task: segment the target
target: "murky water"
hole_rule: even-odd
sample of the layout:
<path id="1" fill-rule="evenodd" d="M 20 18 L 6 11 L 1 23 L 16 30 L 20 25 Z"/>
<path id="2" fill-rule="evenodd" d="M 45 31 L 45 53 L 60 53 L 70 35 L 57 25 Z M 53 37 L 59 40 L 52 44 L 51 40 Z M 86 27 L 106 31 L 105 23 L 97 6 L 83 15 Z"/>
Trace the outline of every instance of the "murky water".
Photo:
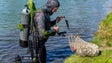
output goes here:
<path id="1" fill-rule="evenodd" d="M 61 4 L 60 8 L 59 8 L 58 12 L 55 13 L 52 17 L 53 20 L 56 16 L 60 16 L 64 15 L 68 19 L 70 26 L 70 30 L 68 32 L 68 34 L 74 33 L 72 34 L 77 34 L 81 35 L 82 38 L 87 41 L 90 41 L 94 35 L 93 35 L 96 30 L 97 32 L 99 22 L 103 19 L 106 14 L 111 11 L 112 5 L 111 6 L 112 0 L 59 0 Z M 24 5 L 27 1 L 28 0 L 0 0 L 0 63 L 14 63 L 14 58 L 16 54 L 20 54 L 22 55 L 26 54 L 26 49 L 21 48 L 18 44 L 19 44 L 19 30 L 17 28 L 17 24 L 18 24 L 20 20 L 20 16 L 21 10 L 22 10 Z M 67 38 L 65 37 L 59 37 L 55 36 L 57 37 L 50 37 L 46 44 L 47 50 L 47 63 L 63 63 L 63 62 L 65 58 L 70 56 L 73 53 L 70 50 Z M 34 0 L 37 5 L 35 6 L 40 7 L 43 5 L 44 5 L 47 0 Z M 66 30 L 66 25 L 64 23 L 64 19 L 59 25 L 62 32 L 62 28 L 64 30 Z"/>

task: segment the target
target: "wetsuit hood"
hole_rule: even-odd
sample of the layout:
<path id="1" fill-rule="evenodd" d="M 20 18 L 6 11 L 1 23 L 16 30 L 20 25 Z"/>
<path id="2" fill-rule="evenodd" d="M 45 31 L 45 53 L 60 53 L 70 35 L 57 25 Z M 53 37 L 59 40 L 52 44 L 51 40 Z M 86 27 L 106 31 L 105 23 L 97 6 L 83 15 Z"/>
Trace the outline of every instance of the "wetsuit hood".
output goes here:
<path id="1" fill-rule="evenodd" d="M 59 1 L 57 0 L 48 0 L 46 4 L 48 8 L 50 8 L 59 7 L 60 5 Z"/>
<path id="2" fill-rule="evenodd" d="M 48 0 L 47 2 L 42 8 L 44 12 L 50 14 L 48 15 L 52 15 L 53 14 L 52 9 L 55 7 L 59 7 L 60 5 L 59 1 L 57 0 Z"/>
<path id="3" fill-rule="evenodd" d="M 49 14 L 51 16 L 53 14 L 50 7 L 49 9 L 45 4 L 42 8 L 43 12 Z"/>

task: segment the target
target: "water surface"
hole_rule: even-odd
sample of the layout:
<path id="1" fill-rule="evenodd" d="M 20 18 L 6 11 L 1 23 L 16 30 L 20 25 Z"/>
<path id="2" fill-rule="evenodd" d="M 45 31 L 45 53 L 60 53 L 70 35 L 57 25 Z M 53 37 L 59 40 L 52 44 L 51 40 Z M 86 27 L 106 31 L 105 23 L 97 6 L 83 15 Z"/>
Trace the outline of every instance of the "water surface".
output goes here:
<path id="1" fill-rule="evenodd" d="M 54 19 L 57 16 L 66 16 L 67 20 L 68 19 L 70 26 L 70 30 L 66 32 L 68 32 L 68 34 L 77 34 L 81 35 L 82 38 L 87 41 L 90 41 L 94 35 L 94 32 L 96 32 L 98 28 L 98 25 L 100 22 L 105 16 L 105 15 L 111 11 L 112 5 L 111 7 L 112 0 L 59 0 L 61 4 L 60 8 L 59 8 L 58 12 L 57 12 L 50 18 Z M 17 25 L 20 21 L 20 16 L 22 8 L 23 9 L 25 3 L 26 5 L 27 0 L 0 0 L 0 63 L 14 63 L 14 58 L 16 54 L 20 54 L 22 55 L 26 54 L 26 49 L 21 48 L 18 44 L 19 44 L 19 30 L 17 29 Z M 63 63 L 63 62 L 65 58 L 70 56 L 73 53 L 70 50 L 68 42 L 67 37 L 60 37 L 56 36 L 54 37 L 50 37 L 46 44 L 47 50 L 47 63 Z M 36 4 L 37 9 L 38 8 L 45 4 L 46 0 L 34 0 Z M 63 19 L 63 21 L 59 23 L 61 24 L 58 24 L 60 27 L 61 32 L 63 30 L 61 29 L 66 30 L 66 26 Z"/>

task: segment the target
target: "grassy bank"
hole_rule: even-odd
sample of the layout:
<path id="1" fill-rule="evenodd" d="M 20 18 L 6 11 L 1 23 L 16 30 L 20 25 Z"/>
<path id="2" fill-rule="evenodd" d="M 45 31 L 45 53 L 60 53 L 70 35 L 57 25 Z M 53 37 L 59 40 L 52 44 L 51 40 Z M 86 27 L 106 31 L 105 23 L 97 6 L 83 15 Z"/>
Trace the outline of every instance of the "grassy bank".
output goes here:
<path id="1" fill-rule="evenodd" d="M 101 47 L 108 47 L 106 46 L 111 47 L 112 45 L 112 13 L 108 14 L 110 15 L 107 15 L 105 19 L 101 21 L 100 25 L 99 26 L 99 30 L 95 33 L 95 37 L 93 38 L 92 42 L 95 43 Z"/>
<path id="2" fill-rule="evenodd" d="M 77 55 L 73 55 L 69 58 L 66 59 L 64 63 L 112 63 L 112 50 L 106 50 L 102 52 L 102 55 L 95 57 L 81 57 Z"/>
<path id="3" fill-rule="evenodd" d="M 102 52 L 102 54 L 98 56 L 94 57 L 79 57 L 78 55 L 74 54 L 70 56 L 70 57 L 65 59 L 64 63 L 112 63 L 112 58 L 111 60 L 112 56 L 112 13 L 109 13 L 104 20 L 103 19 L 99 25 L 99 29 L 96 33 L 95 31 L 95 35 L 92 41 L 90 41 L 98 45 L 99 45 L 100 48 L 103 49 Z"/>

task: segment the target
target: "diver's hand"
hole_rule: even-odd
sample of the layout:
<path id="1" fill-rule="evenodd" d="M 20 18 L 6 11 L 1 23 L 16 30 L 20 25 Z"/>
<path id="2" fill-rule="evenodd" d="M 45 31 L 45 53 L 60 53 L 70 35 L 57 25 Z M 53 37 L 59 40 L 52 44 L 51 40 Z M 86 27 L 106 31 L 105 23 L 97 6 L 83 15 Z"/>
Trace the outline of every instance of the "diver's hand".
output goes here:
<path id="1" fill-rule="evenodd" d="M 64 18 L 66 17 L 64 16 L 60 16 L 56 18 L 56 22 L 58 23 L 59 22 Z"/>
<path id="2" fill-rule="evenodd" d="M 52 27 L 54 28 L 54 29 L 58 34 L 59 31 L 59 27 L 57 26 Z"/>

